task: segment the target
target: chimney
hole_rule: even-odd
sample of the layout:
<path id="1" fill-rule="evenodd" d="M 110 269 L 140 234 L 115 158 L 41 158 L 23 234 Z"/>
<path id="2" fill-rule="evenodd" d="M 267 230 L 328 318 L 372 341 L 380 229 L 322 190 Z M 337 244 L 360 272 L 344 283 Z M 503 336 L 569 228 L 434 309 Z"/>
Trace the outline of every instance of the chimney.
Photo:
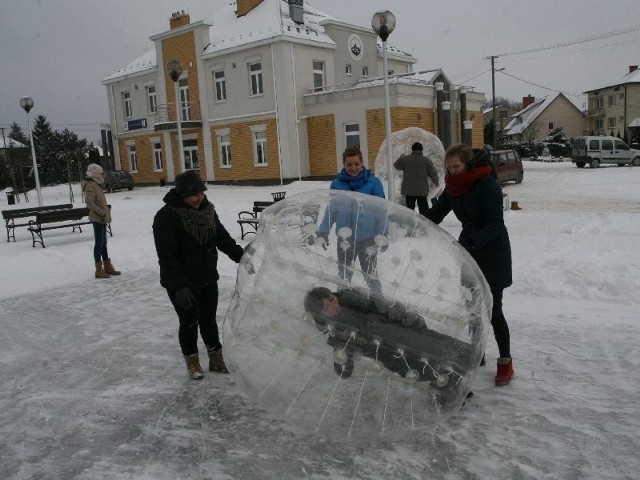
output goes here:
<path id="1" fill-rule="evenodd" d="M 260 4 L 264 0 L 236 0 L 236 8 L 237 6 L 236 15 L 238 17 L 242 17 L 248 13 Z"/>
<path id="2" fill-rule="evenodd" d="M 528 95 L 527 97 L 523 97 L 522 101 L 522 105 L 523 109 L 535 102 L 535 97 Z"/>
<path id="3" fill-rule="evenodd" d="M 629 68 L 629 73 L 631 73 L 637 70 L 638 69 L 638 65 L 630 65 Z"/>
<path id="4" fill-rule="evenodd" d="M 304 5 L 303 7 L 304 0 L 288 0 L 289 8 L 289 13 L 292 20 L 297 24 L 304 24 Z"/>
<path id="5" fill-rule="evenodd" d="M 183 26 L 190 24 L 190 18 L 189 14 L 186 14 L 184 10 L 172 13 L 170 20 L 170 30 L 176 29 Z"/>

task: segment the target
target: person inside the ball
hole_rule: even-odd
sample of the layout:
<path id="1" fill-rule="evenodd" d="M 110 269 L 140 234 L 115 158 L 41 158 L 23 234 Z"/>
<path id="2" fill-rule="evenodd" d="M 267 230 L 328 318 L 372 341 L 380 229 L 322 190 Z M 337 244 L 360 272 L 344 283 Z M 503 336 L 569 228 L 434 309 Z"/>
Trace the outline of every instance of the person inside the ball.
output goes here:
<path id="1" fill-rule="evenodd" d="M 442 387 L 442 374 L 455 372 L 457 377 L 462 377 L 475 364 L 475 347 L 471 344 L 443 334 L 428 328 L 424 316 L 412 311 L 401 303 L 388 298 L 368 295 L 365 290 L 350 288 L 334 292 L 326 287 L 314 287 L 305 294 L 304 307 L 313 319 L 317 327 L 328 334 L 327 343 L 334 348 L 334 370 L 343 378 L 351 377 L 355 366 L 354 360 L 356 352 L 374 360 L 373 369 L 382 367 L 411 381 L 431 381 Z"/>

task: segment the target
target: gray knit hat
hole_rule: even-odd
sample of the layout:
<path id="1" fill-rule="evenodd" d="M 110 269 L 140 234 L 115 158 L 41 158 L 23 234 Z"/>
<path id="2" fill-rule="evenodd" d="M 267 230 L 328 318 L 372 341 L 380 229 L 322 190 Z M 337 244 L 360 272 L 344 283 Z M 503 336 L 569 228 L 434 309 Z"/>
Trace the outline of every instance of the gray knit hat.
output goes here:
<path id="1" fill-rule="evenodd" d="M 94 178 L 95 175 L 99 175 L 103 173 L 103 170 L 101 166 L 97 164 L 93 163 L 92 163 L 87 166 L 86 177 L 90 178 Z"/>
<path id="2" fill-rule="evenodd" d="M 176 193 L 182 198 L 202 192 L 208 189 L 197 172 L 193 170 L 188 170 L 176 176 L 175 185 Z"/>

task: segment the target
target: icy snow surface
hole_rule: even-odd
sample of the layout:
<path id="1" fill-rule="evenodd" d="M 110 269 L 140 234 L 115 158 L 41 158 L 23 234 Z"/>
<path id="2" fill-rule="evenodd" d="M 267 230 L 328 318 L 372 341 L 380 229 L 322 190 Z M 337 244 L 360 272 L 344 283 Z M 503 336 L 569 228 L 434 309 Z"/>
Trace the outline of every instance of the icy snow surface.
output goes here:
<path id="1" fill-rule="evenodd" d="M 168 187 L 149 187 L 107 194 L 113 209 L 113 238 L 109 238 L 110 254 L 123 275 L 107 280 L 93 279 L 92 232 L 47 231 L 47 248 L 33 248 L 26 227 L 16 229 L 17 243 L 0 240 L 0 477 L 13 480 L 24 479 L 390 479 L 633 479 L 640 469 L 639 359 L 640 317 L 640 167 L 577 168 L 570 163 L 525 162 L 525 176 L 522 185 L 507 184 L 504 190 L 523 210 L 504 212 L 514 256 L 514 285 L 505 291 L 504 308 L 511 330 L 516 377 L 508 387 L 494 387 L 496 344 L 491 337 L 487 343 L 488 366 L 480 368 L 473 384 L 474 395 L 458 413 L 418 438 L 390 441 L 373 436 L 362 441 L 330 440 L 312 433 L 304 436 L 264 411 L 238 389 L 234 376 L 206 373 L 200 383 L 188 379 L 178 346 L 176 316 L 158 280 L 158 271 L 150 224 Z M 239 240 L 237 212 L 251 207 L 252 200 L 271 200 L 270 192 L 286 190 L 288 195 L 328 187 L 328 182 L 306 182 L 277 187 L 209 186 L 209 194 L 229 231 Z M 221 325 L 235 287 L 237 266 L 222 255 L 218 320 Z M 43 188 L 44 204 L 68 203 L 68 185 Z M 460 231 L 458 222 L 450 216 L 442 224 L 454 236 Z M 7 209 L 5 194 L 0 192 L 0 208 Z M 37 202 L 34 191 L 29 206 Z"/>

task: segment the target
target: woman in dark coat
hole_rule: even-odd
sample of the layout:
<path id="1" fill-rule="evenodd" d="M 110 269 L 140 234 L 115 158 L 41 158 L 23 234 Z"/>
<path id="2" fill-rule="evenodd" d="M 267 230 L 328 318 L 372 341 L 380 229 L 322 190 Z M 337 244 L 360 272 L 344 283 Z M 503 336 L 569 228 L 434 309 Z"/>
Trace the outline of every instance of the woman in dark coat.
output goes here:
<path id="1" fill-rule="evenodd" d="M 438 225 L 452 209 L 462 226 L 459 241 L 477 262 L 489 285 L 493 296 L 493 307 L 491 321 L 498 347 L 500 356 L 497 361 L 497 375 L 495 380 L 497 385 L 507 385 L 514 375 L 510 349 L 510 333 L 502 308 L 503 290 L 512 284 L 512 272 L 511 249 L 508 233 L 503 220 L 503 207 L 502 192 L 494 177 L 488 153 L 483 150 L 474 153 L 468 145 L 461 144 L 450 147 L 447 151 L 445 158 L 445 190 L 425 216 Z"/>
<path id="2" fill-rule="evenodd" d="M 160 267 L 160 283 L 166 290 L 179 318 L 179 343 L 186 362 L 189 375 L 192 379 L 201 379 L 203 374 L 199 361 L 197 344 L 198 326 L 209 355 L 209 371 L 228 373 L 223 357 L 216 319 L 218 299 L 218 282 L 219 275 L 217 269 L 218 249 L 236 263 L 240 262 L 243 250 L 230 235 L 220 221 L 213 205 L 204 194 L 206 186 L 197 173 L 191 170 L 177 176 L 175 186 L 164 197 L 165 206 L 160 209 L 155 216 L 153 224 L 154 239 Z"/>

